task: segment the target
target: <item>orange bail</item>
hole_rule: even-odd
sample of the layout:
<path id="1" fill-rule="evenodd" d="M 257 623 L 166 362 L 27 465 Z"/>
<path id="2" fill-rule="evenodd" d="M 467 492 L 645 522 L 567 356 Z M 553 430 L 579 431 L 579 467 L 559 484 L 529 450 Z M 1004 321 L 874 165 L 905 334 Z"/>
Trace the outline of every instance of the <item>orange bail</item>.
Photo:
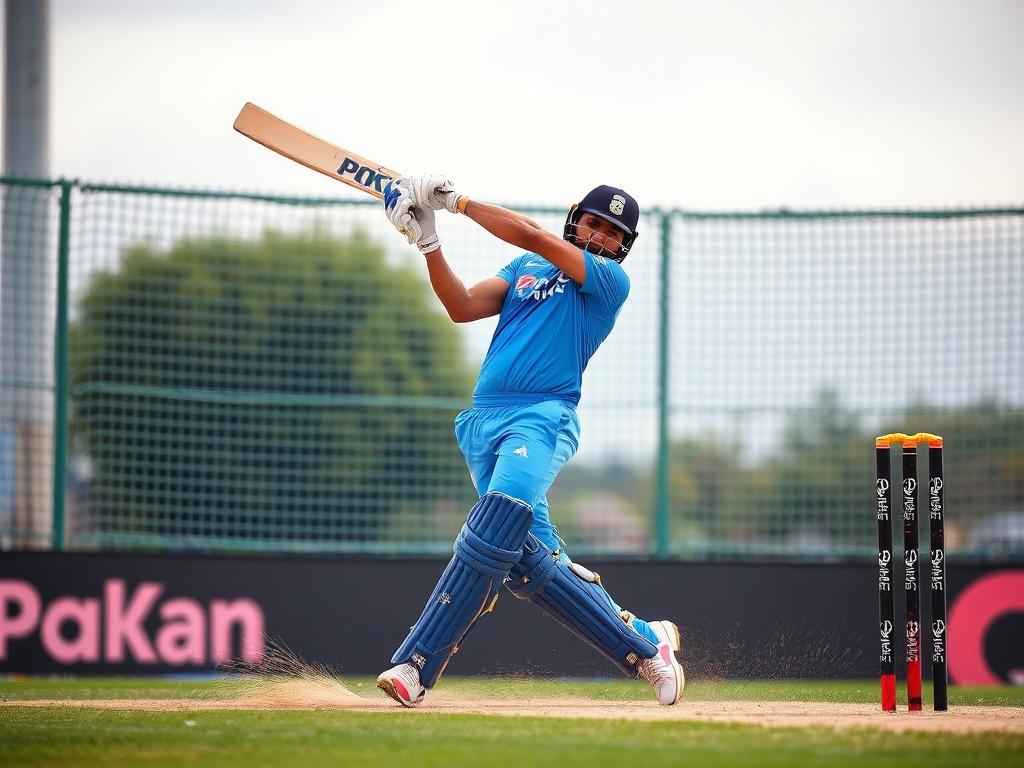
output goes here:
<path id="1" fill-rule="evenodd" d="M 893 433 L 876 437 L 875 448 L 887 448 L 894 444 L 916 444 L 926 442 L 930 447 L 937 448 L 943 448 L 943 437 L 934 434 L 921 432 L 911 435 L 900 433 Z"/>
<path id="2" fill-rule="evenodd" d="M 876 448 L 887 448 L 896 443 L 902 443 L 908 440 L 909 436 L 903 433 L 894 433 L 876 437 Z"/>

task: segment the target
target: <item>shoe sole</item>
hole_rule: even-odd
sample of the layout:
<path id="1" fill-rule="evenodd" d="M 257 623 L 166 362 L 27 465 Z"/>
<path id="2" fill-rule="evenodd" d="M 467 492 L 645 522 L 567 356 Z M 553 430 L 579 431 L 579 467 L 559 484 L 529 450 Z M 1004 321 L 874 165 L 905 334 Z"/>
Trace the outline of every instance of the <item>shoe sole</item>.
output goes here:
<path id="1" fill-rule="evenodd" d="M 419 704 L 421 700 L 413 702 L 409 702 L 403 699 L 392 682 L 387 678 L 377 680 L 377 687 L 386 694 L 404 707 L 411 708 L 415 707 Z"/>
<path id="2" fill-rule="evenodd" d="M 685 687 L 685 675 L 682 666 L 674 654 L 679 651 L 681 644 L 681 636 L 677 625 L 669 621 L 662 620 L 655 622 L 664 631 L 668 638 L 670 648 L 672 652 L 671 657 L 671 662 L 678 675 L 679 681 L 679 686 L 674 703 L 678 703 Z"/>

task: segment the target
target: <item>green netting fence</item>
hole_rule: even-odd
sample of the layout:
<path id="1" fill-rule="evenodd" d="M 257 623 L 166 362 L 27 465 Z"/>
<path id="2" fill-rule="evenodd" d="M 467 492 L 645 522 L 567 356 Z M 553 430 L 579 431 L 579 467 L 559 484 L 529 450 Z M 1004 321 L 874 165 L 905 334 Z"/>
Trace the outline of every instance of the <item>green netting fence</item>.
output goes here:
<path id="1" fill-rule="evenodd" d="M 0 548 L 48 547 L 209 551 L 283 551 L 437 554 L 447 551 L 475 495 L 452 432 L 452 420 L 468 399 L 495 321 L 455 326 L 430 291 L 420 256 L 393 232 L 374 202 L 2 179 L 2 367 L 0 371 Z M 723 213 L 650 211 L 626 265 L 633 289 L 614 332 L 592 361 L 583 385 L 581 449 L 550 492 L 552 515 L 572 553 L 694 558 L 782 557 L 821 560 L 871 555 L 875 550 L 873 437 L 886 432 L 934 432 L 946 437 L 947 540 L 953 553 L 1024 558 L 1024 209 L 984 210 Z M 441 217 L 438 227 L 454 270 L 468 283 L 488 277 L 518 253 L 462 218 Z M 560 230 L 563 210 L 521 207 L 549 229 Z"/>

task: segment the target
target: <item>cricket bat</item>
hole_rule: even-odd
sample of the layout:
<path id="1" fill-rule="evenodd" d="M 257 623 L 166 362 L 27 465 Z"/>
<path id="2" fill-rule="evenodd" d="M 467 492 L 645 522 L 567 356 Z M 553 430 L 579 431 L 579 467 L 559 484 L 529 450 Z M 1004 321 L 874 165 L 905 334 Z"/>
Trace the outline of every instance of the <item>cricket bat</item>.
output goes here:
<path id="1" fill-rule="evenodd" d="M 381 199 L 388 182 L 401 174 L 315 136 L 279 118 L 251 103 L 245 103 L 233 124 L 235 130 L 268 148 L 298 163 Z"/>

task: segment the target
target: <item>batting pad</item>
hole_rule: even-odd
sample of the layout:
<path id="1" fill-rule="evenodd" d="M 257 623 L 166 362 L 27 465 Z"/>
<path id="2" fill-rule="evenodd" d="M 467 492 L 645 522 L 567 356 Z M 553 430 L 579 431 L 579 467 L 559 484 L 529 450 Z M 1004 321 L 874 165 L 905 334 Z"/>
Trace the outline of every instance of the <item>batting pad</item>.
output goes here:
<path id="1" fill-rule="evenodd" d="M 482 497 L 471 510 L 454 546 L 454 556 L 447 566 L 418 620 L 401 646 L 392 658 L 392 663 L 412 662 L 420 669 L 421 682 L 427 689 L 434 685 L 452 656 L 477 619 L 491 610 L 510 569 L 523 555 L 522 547 L 532 522 L 532 508 L 523 502 L 498 493 L 488 493 Z"/>
<path id="2" fill-rule="evenodd" d="M 521 560 L 511 569 L 507 586 L 517 597 L 538 605 L 547 613 L 630 675 L 636 677 L 636 662 L 657 655 L 657 647 L 628 626 L 614 606 L 608 594 L 591 573 L 592 580 L 576 573 L 570 566 L 558 560 L 555 554 L 530 533 L 523 546 L 524 552 Z"/>

